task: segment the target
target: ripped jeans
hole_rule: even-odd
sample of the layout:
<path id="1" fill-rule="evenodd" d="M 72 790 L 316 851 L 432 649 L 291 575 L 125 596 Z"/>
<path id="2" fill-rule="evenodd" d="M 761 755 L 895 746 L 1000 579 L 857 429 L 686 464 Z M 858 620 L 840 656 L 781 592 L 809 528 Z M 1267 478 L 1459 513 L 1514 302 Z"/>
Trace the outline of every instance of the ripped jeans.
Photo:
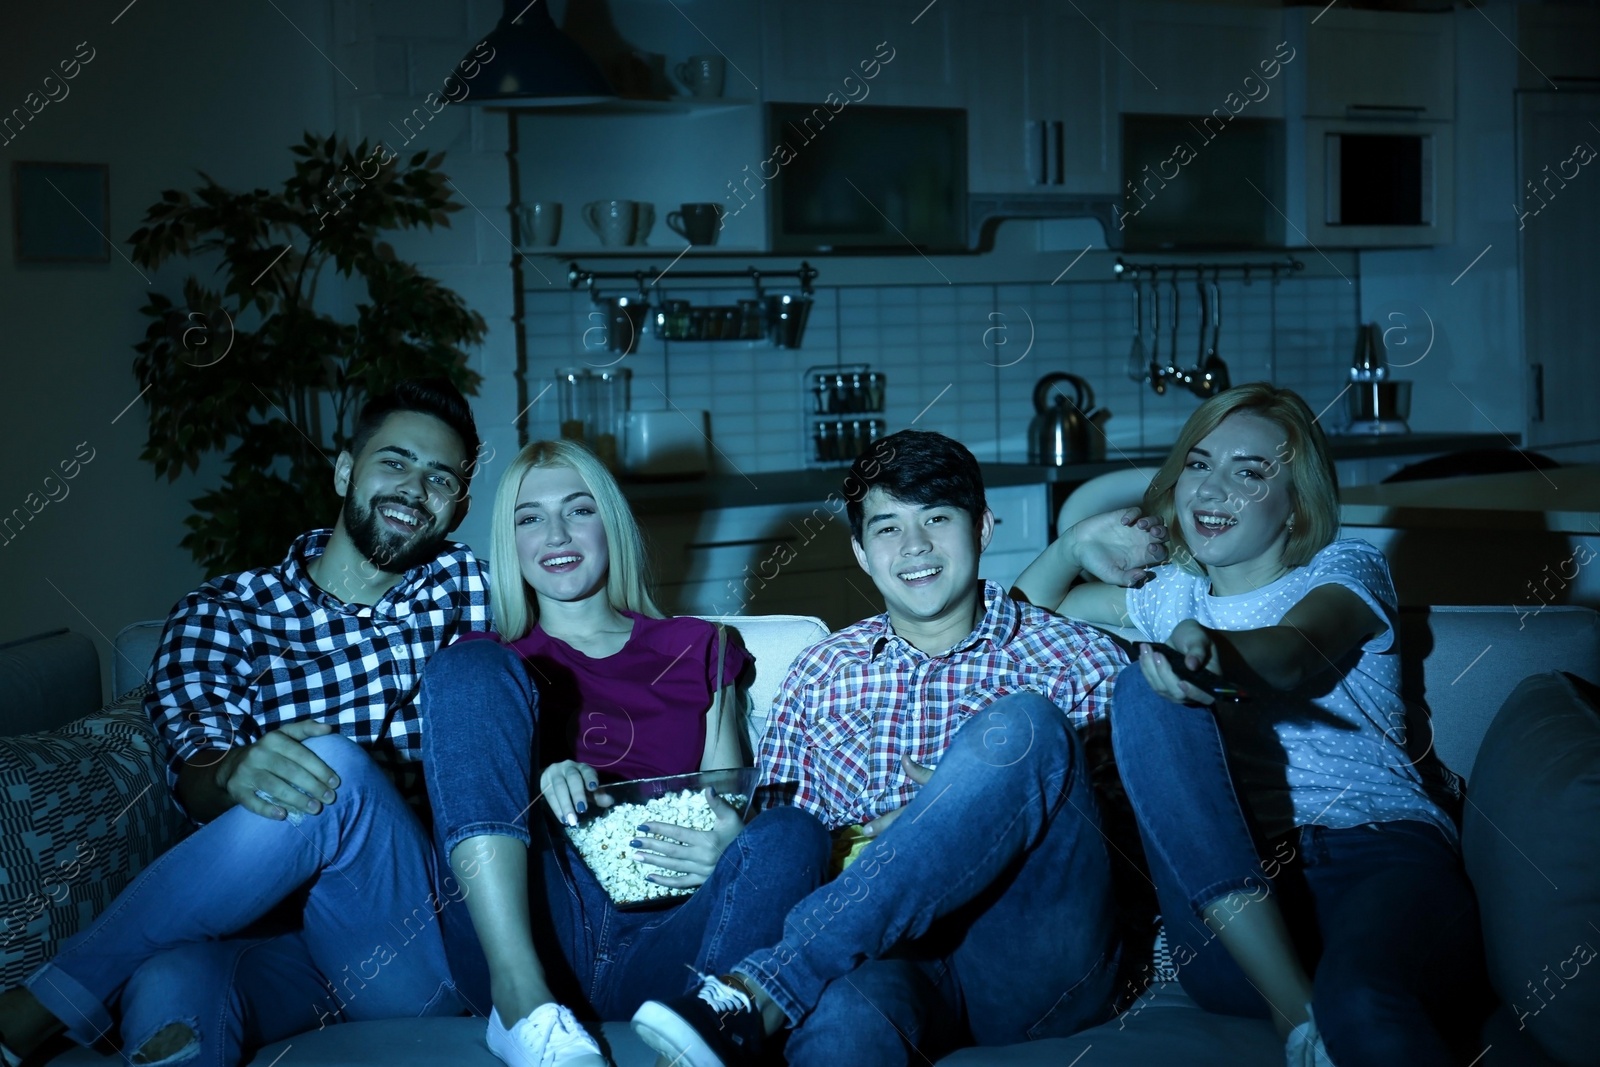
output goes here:
<path id="1" fill-rule="evenodd" d="M 88 927 L 64 942 L 57 956 L 27 978 L 27 987 L 81 1045 L 93 1045 L 118 1028 L 127 1057 L 172 1023 L 185 1024 L 197 1038 L 159 1063 L 186 1063 L 201 1067 L 236 1067 L 265 1044 L 341 1021 L 461 1014 L 446 962 L 437 912 L 444 907 L 464 907 L 452 894 L 441 895 L 429 836 L 391 783 L 361 747 L 337 734 L 304 742 L 340 776 L 337 800 L 317 815 L 274 821 L 235 806 L 153 861 Z M 305 902 L 299 930 L 264 937 L 240 936 L 281 902 L 303 891 Z"/>

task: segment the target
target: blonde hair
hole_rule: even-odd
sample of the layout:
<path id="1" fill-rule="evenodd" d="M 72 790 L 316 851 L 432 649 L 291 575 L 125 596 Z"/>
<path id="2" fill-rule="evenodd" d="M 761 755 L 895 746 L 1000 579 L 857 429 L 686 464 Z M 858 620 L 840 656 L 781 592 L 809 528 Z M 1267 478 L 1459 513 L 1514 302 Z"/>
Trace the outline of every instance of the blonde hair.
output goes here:
<path id="1" fill-rule="evenodd" d="M 662 618 L 647 589 L 647 562 L 641 531 L 615 479 L 594 454 L 581 445 L 564 439 L 531 442 L 514 458 L 500 479 L 491 513 L 491 610 L 497 632 L 508 641 L 526 636 L 538 622 L 537 598 L 522 576 L 515 535 L 515 507 L 523 481 L 532 469 L 567 468 L 576 472 L 592 493 L 607 541 L 609 561 L 605 595 L 613 609 L 631 611 L 651 618 Z"/>
<path id="2" fill-rule="evenodd" d="M 1153 478 L 1144 498 L 1144 512 L 1159 517 L 1169 530 L 1169 556 L 1188 572 L 1201 573 L 1176 519 L 1175 488 L 1190 451 L 1229 416 L 1242 411 L 1267 419 L 1285 432 L 1287 452 L 1274 460 L 1268 485 L 1275 486 L 1277 477 L 1287 470 L 1293 524 L 1282 561 L 1290 568 L 1304 565 L 1336 537 L 1340 524 L 1336 471 L 1328 451 L 1326 437 L 1302 398 L 1297 393 L 1261 381 L 1234 387 L 1205 401 L 1186 421 L 1173 448 Z"/>

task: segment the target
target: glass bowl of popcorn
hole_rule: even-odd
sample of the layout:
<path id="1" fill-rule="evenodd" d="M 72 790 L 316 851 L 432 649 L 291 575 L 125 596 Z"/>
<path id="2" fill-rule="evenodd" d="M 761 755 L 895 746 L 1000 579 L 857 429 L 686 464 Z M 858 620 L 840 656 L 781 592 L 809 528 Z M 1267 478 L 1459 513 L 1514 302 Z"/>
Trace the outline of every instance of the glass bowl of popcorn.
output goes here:
<path id="1" fill-rule="evenodd" d="M 564 828 L 569 840 L 615 904 L 624 909 L 661 906 L 690 895 L 694 888 L 672 887 L 648 880 L 651 873 L 667 876 L 677 873 L 669 868 L 633 860 L 632 840 L 642 840 L 648 853 L 650 841 L 665 837 L 639 830 L 644 823 L 670 824 L 700 830 L 714 829 L 714 813 L 704 794 L 709 789 L 745 819 L 758 775 L 754 768 L 735 768 L 602 784 L 593 794 L 587 811 L 579 817 L 577 826 Z"/>

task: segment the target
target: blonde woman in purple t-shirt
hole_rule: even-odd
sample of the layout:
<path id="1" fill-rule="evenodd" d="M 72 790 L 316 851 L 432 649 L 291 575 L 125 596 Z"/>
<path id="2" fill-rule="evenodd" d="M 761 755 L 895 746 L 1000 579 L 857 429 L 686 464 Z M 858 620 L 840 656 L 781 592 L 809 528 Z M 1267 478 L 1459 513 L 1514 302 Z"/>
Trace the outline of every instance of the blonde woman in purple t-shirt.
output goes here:
<path id="1" fill-rule="evenodd" d="M 593 454 L 569 441 L 542 441 L 523 448 L 502 477 L 493 507 L 491 541 L 492 608 L 498 639 L 463 640 L 435 655 L 423 678 L 425 760 L 439 854 L 460 891 L 441 912 L 453 976 L 464 999 L 489 1016 L 487 1046 L 506 1063 L 595 1067 L 608 1062 L 571 1009 L 591 1018 L 627 1019 L 645 999 L 678 995 L 697 982 L 696 972 L 715 973 L 781 935 L 782 918 L 824 876 L 829 850 L 827 834 L 814 818 L 789 807 L 765 812 L 744 827 L 735 811 L 713 797 L 717 826 L 709 832 L 651 822 L 640 829 L 665 836 L 629 855 L 659 884 L 700 889 L 667 910 L 619 912 L 558 827 L 575 824 L 601 782 L 749 765 L 735 681 L 752 659 L 731 640 L 718 663 L 716 628 L 697 618 L 663 618 L 647 592 L 641 533 L 615 481 Z"/>
<path id="2" fill-rule="evenodd" d="M 1029 600 L 1091 623 L 1134 628 L 1143 635 L 1137 666 L 1119 676 L 1111 713 L 1115 756 L 1139 826 L 1180 983 L 1200 1006 L 1219 1013 L 1270 1018 L 1284 1037 L 1289 1065 L 1450 1064 L 1468 1032 L 1483 959 L 1475 900 L 1462 868 L 1456 829 L 1408 748 L 1399 668 L 1396 596 L 1383 555 L 1361 540 L 1340 540 L 1336 478 L 1323 433 L 1298 394 L 1256 382 L 1217 395 L 1192 414 L 1138 509 L 1094 517 L 1065 532 L 1017 581 Z M 1078 553 L 1097 527 L 1138 514 L 1158 516 L 1168 529 L 1172 559 L 1134 588 L 1077 580 L 1083 570 Z"/>

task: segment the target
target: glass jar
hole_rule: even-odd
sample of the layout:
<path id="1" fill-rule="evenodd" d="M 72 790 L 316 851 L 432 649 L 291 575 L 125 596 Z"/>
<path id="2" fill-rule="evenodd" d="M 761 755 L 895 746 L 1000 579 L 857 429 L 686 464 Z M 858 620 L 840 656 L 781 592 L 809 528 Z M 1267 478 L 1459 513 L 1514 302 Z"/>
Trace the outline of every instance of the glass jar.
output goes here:
<path id="1" fill-rule="evenodd" d="M 683 340 L 687 338 L 690 330 L 690 303 L 686 300 L 673 299 L 664 301 L 657 315 L 658 333 L 664 340 Z"/>
<path id="2" fill-rule="evenodd" d="M 738 335 L 743 340 L 760 340 L 764 332 L 764 318 L 760 301 L 755 299 L 740 299 L 738 303 L 738 307 L 740 327 Z"/>
<path id="3" fill-rule="evenodd" d="M 564 368 L 556 372 L 557 401 L 560 427 L 559 431 L 562 438 L 581 442 L 586 441 L 587 428 L 592 419 L 593 407 L 593 374 L 586 368 Z"/>
<path id="4" fill-rule="evenodd" d="M 588 442 L 598 458 L 612 471 L 619 470 L 621 461 L 620 443 L 623 439 L 624 421 L 629 405 L 629 385 L 632 371 L 625 368 L 610 368 L 593 375 L 593 389 L 592 424 L 588 428 Z"/>

